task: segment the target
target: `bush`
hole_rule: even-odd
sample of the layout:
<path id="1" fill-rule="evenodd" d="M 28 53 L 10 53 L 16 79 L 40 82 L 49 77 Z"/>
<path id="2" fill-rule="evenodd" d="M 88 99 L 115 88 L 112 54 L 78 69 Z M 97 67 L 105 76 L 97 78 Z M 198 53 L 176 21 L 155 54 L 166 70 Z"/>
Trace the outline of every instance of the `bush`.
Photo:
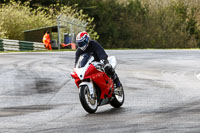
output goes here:
<path id="1" fill-rule="evenodd" d="M 26 30 L 36 28 L 43 27 L 47 25 L 52 25 L 53 23 L 53 22 L 47 14 L 43 11 L 39 9 L 33 9 L 28 6 L 29 3 L 26 3 L 23 5 L 22 6 L 20 2 L 17 3 L 13 1 L 10 1 L 10 3 L 1 5 L 0 12 L 0 27 L 1 32 L 5 32 L 4 35 L 4 37 L 11 39 L 14 39 L 23 40 L 23 31 Z M 3 36 L 0 36 L 2 38 Z"/>
<path id="2" fill-rule="evenodd" d="M 147 35 L 150 35 L 146 38 L 146 43 L 150 42 L 149 43 L 150 48 L 151 47 L 160 48 L 191 48 L 198 47 L 199 45 L 199 28 L 197 27 L 198 21 L 197 16 L 200 12 L 199 12 L 198 8 L 195 7 L 194 2 L 192 5 L 191 3 L 185 0 L 186 1 L 179 0 L 173 1 L 167 0 L 169 1 L 154 1 L 152 4 L 149 0 L 146 4 L 147 4 L 149 9 L 147 23 L 143 24 L 148 26 L 145 31 Z M 198 3 L 195 4 L 199 5 Z"/>
<path id="3" fill-rule="evenodd" d="M 200 3 L 195 0 L 156 0 L 117 0 L 119 1 L 111 0 L 101 0 L 91 5 L 96 7 L 95 9 L 83 10 L 91 16 L 95 18 L 94 23 L 95 21 L 96 26 L 95 30 L 99 33 L 100 36 L 99 41 L 104 47 L 109 48 L 173 48 L 193 48 L 200 47 Z"/>
<path id="4" fill-rule="evenodd" d="M 47 8 L 43 7 L 35 8 L 31 8 L 30 6 L 30 2 L 20 3 L 21 2 L 16 2 L 12 0 L 10 2 L 6 4 L 2 4 L 0 8 L 0 38 L 6 38 L 19 40 L 23 40 L 23 31 L 26 30 L 43 27 L 55 25 L 57 24 L 56 19 L 58 15 L 63 14 L 68 14 L 66 15 L 72 18 L 77 18 L 78 20 L 87 22 L 88 24 L 87 28 L 90 28 L 89 33 L 90 31 L 92 38 L 93 36 L 96 40 L 98 38 L 98 34 L 94 31 L 95 24 L 92 24 L 93 19 L 82 13 L 82 11 L 78 11 L 75 6 L 71 7 L 57 4 L 52 5 Z M 74 31 L 77 32 L 81 32 L 79 31 Z M 79 30 L 81 29 L 77 29 L 75 30 Z"/>
<path id="5" fill-rule="evenodd" d="M 73 18 L 77 18 L 78 20 L 88 22 L 87 30 L 89 32 L 93 39 L 97 39 L 105 48 L 193 48 L 200 47 L 200 3 L 196 0 L 116 0 L 97 0 L 99 1 L 89 0 L 87 2 L 80 0 L 70 0 L 62 2 L 67 5 L 53 4 L 55 5 L 45 5 L 53 2 L 46 1 L 40 2 L 49 8 L 38 7 L 30 8 L 29 3 L 25 2 L 24 4 L 18 3 L 12 1 L 6 5 L 2 5 L 0 11 L 0 37 L 5 37 L 13 39 L 23 39 L 23 31 L 29 29 L 42 27 L 48 25 L 52 25 L 56 24 L 55 19 L 60 13 L 67 14 Z M 74 27 L 75 33 L 78 33 L 81 29 Z M 79 5 L 74 6 L 77 2 Z M 56 4 L 56 0 L 52 1 Z"/>

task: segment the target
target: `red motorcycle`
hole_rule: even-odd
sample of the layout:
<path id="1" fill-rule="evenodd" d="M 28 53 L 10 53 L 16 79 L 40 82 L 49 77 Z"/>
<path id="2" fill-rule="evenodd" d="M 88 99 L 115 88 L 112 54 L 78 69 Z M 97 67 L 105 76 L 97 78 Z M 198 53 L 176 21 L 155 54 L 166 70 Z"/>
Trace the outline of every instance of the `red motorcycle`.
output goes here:
<path id="1" fill-rule="evenodd" d="M 112 79 L 106 74 L 103 68 L 103 64 L 99 62 L 94 61 L 94 57 L 90 54 L 84 54 L 82 55 L 81 55 L 74 70 L 75 71 L 71 73 L 71 75 L 75 80 L 76 85 L 79 89 L 79 95 L 80 101 L 84 109 L 89 113 L 95 113 L 98 107 L 103 105 L 108 104 L 116 108 L 118 108 L 123 105 L 124 99 L 124 92 L 123 87 L 117 88 L 115 86 Z M 107 59 L 114 69 L 115 68 L 117 64 L 116 59 L 114 56 L 108 57 L 109 58 Z"/>

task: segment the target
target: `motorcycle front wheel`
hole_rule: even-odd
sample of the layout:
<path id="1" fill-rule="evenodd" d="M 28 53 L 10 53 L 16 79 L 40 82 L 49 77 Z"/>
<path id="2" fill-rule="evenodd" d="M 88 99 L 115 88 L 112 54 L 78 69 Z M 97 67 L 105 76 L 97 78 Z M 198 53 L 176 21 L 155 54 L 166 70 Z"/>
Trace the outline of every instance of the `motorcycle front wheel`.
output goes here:
<path id="1" fill-rule="evenodd" d="M 114 94 L 113 95 L 113 99 L 110 104 L 112 104 L 110 105 L 116 108 L 118 108 L 122 106 L 124 102 L 125 97 L 124 92 L 123 86 L 122 85 L 119 89 L 115 90 Z"/>
<path id="2" fill-rule="evenodd" d="M 79 96 L 80 101 L 84 109 L 89 113 L 95 113 L 97 109 L 98 106 L 97 101 L 97 97 L 95 92 L 97 91 L 93 90 L 94 94 L 94 96 L 91 95 L 89 89 L 87 85 L 83 85 L 79 87 L 80 91 Z"/>

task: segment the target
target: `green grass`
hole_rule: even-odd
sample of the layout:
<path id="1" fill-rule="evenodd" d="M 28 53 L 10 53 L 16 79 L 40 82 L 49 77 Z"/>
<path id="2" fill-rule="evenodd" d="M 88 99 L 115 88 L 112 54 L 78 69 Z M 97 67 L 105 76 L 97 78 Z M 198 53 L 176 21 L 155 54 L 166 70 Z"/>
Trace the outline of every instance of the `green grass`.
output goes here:
<path id="1" fill-rule="evenodd" d="M 75 51 L 77 50 L 67 49 L 62 49 L 60 50 L 51 50 L 53 51 L 47 50 L 42 50 L 34 51 L 36 50 L 22 51 L 0 51 L 0 53 L 9 53 L 24 52 L 58 52 L 71 51 Z M 114 48 L 112 49 L 104 49 L 107 50 L 159 50 L 160 49 L 161 51 L 162 48 Z M 200 48 L 164 48 L 166 49 L 162 49 L 165 50 L 200 50 Z"/>
<path id="2" fill-rule="evenodd" d="M 8 53 L 21 52 L 56 52 L 69 51 L 74 51 L 76 50 L 68 49 L 63 49 L 59 50 L 32 50 L 18 51 L 0 51 L 0 53 Z"/>
<path id="3" fill-rule="evenodd" d="M 153 49 L 151 50 L 161 49 L 166 50 L 164 49 L 169 50 L 177 49 L 184 50 L 182 49 L 190 50 L 194 49 L 199 50 L 200 48 L 114 48 L 112 49 L 104 49 L 107 50 L 149 50 Z"/>

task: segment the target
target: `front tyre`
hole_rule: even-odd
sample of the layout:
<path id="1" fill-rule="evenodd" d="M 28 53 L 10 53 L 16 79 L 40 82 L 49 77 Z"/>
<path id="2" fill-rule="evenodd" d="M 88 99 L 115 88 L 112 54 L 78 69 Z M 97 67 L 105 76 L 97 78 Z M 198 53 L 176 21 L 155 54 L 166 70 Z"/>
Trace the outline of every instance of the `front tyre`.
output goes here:
<path id="1" fill-rule="evenodd" d="M 93 92 L 94 92 L 94 96 L 91 96 L 89 89 L 87 85 L 83 85 L 79 87 L 80 91 L 79 95 L 80 101 L 84 109 L 89 113 L 95 113 L 97 109 L 98 105 L 97 104 L 97 98 L 95 89 Z"/>
<path id="2" fill-rule="evenodd" d="M 116 108 L 118 108 L 122 106 L 124 102 L 125 95 L 124 94 L 123 86 L 122 86 L 119 88 L 115 89 L 113 95 L 113 99 L 110 104 L 112 104 L 110 105 Z"/>

